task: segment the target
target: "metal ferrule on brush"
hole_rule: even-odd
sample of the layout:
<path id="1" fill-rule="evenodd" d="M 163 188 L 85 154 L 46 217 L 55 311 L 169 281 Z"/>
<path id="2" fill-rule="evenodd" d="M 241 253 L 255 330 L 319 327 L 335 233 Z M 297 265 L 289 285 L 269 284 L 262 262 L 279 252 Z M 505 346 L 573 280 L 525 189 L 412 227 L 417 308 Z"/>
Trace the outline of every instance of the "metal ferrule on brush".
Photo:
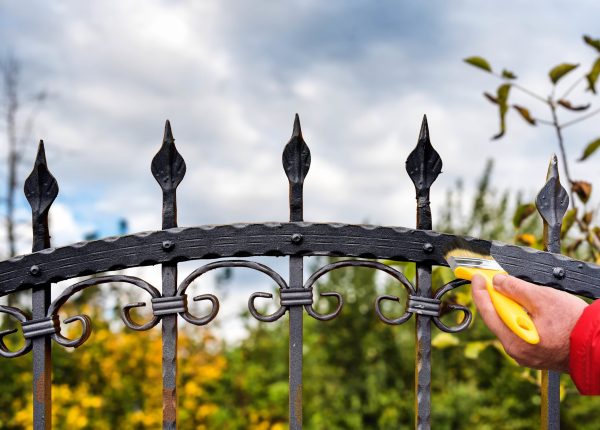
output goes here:
<path id="1" fill-rule="evenodd" d="M 503 271 L 503 269 L 495 260 L 489 259 L 484 259 L 465 257 L 455 257 L 451 256 L 446 259 L 453 270 L 457 267 L 461 266 L 462 267 L 476 268 L 486 270 L 490 270 Z"/>

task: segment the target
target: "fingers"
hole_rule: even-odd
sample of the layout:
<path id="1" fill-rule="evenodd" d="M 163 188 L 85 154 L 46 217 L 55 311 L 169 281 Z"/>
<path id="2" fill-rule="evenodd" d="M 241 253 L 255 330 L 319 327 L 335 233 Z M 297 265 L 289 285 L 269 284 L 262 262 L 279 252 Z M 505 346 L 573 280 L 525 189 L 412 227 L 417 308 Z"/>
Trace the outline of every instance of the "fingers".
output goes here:
<path id="1" fill-rule="evenodd" d="M 479 275 L 475 275 L 471 282 L 473 299 L 482 318 L 487 327 L 496 335 L 503 345 L 508 345 L 518 339 L 503 322 L 498 315 L 493 305 L 488 292 L 487 292 L 485 279 Z"/>
<path id="2" fill-rule="evenodd" d="M 493 285 L 496 290 L 502 294 L 514 300 L 526 308 L 529 312 L 533 312 L 537 307 L 536 305 L 539 301 L 541 291 L 539 287 L 533 284 L 511 276 L 498 274 L 493 277 Z"/>

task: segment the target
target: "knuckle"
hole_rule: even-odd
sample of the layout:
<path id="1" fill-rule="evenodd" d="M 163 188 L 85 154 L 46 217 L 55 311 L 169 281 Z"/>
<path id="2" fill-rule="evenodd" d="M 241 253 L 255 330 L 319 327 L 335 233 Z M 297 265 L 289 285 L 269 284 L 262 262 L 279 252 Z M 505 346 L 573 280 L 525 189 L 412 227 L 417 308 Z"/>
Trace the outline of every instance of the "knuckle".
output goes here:
<path id="1" fill-rule="evenodd" d="M 503 344 L 505 352 L 512 358 L 516 360 L 518 359 L 513 342 L 511 342 L 505 345 L 504 346 Z"/>
<path id="2" fill-rule="evenodd" d="M 504 346 L 505 352 L 512 358 L 520 364 L 527 358 L 527 355 L 523 353 L 523 351 L 521 347 L 513 341 L 510 342 Z"/>

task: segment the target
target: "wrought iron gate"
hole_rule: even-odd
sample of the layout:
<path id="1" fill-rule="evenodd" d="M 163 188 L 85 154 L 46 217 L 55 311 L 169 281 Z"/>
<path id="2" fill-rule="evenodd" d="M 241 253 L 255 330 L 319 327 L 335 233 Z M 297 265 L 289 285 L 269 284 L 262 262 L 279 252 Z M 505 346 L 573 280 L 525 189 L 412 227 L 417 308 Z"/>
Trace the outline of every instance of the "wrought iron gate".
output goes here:
<path id="1" fill-rule="evenodd" d="M 176 190 L 186 171 L 185 162 L 176 149 L 170 125 L 167 120 L 162 146 L 152 161 L 151 170 L 162 190 L 163 198 L 161 230 L 75 244 L 51 249 L 48 222 L 48 211 L 58 192 L 57 182 L 48 169 L 42 142 L 32 171 L 25 183 L 25 194 L 32 208 L 33 253 L 0 262 L 0 297 L 22 290 L 32 289 L 32 316 L 16 307 L 0 306 L 0 311 L 21 323 L 25 344 L 20 350 L 11 351 L 2 339 L 17 330 L 0 331 L 0 355 L 11 359 L 33 351 L 33 370 L 34 424 L 36 429 L 49 429 L 51 425 L 51 387 L 52 361 L 50 345 L 52 340 L 65 347 L 79 347 L 90 337 L 92 323 L 87 315 L 79 315 L 65 319 L 64 324 L 79 322 L 83 333 L 74 340 L 62 335 L 58 311 L 76 292 L 101 283 L 122 283 L 134 285 L 151 295 L 152 318 L 144 324 L 135 323 L 130 316 L 131 308 L 146 306 L 144 302 L 126 304 L 121 311 L 122 321 L 132 330 L 148 330 L 161 323 L 163 351 L 163 429 L 174 429 L 177 425 L 177 351 L 178 315 L 193 325 L 206 325 L 216 317 L 219 310 L 219 299 L 210 293 L 197 296 L 192 300 L 211 302 L 211 312 L 198 317 L 189 312 L 186 290 L 193 280 L 214 269 L 226 267 L 246 267 L 268 275 L 279 287 L 279 309 L 268 315 L 261 314 L 255 306 L 256 299 L 274 299 L 271 293 L 255 292 L 248 299 L 249 312 L 261 322 L 274 322 L 289 312 L 289 425 L 292 430 L 302 429 L 302 357 L 304 312 L 321 322 L 335 318 L 343 307 L 343 297 L 337 292 L 320 293 L 336 300 L 335 311 L 322 315 L 314 309 L 313 284 L 328 272 L 350 266 L 368 267 L 390 274 L 408 293 L 408 301 L 404 314 L 397 318 L 386 317 L 381 305 L 385 300 L 400 301 L 396 296 L 379 296 L 375 303 L 375 313 L 384 324 L 400 325 L 416 315 L 416 360 L 415 365 L 416 429 L 430 429 L 431 335 L 433 324 L 441 331 L 456 332 L 467 329 L 472 315 L 466 306 L 448 304 L 448 309 L 464 313 L 462 322 L 451 328 L 441 321 L 440 312 L 444 294 L 468 282 L 456 279 L 434 292 L 431 283 L 432 265 L 447 265 L 442 253 L 457 237 L 433 231 L 429 197 L 430 188 L 441 171 L 442 161 L 430 142 L 427 120 L 423 119 L 417 145 L 406 160 L 406 169 L 415 186 L 417 203 L 417 229 L 363 225 L 308 223 L 303 220 L 303 183 L 310 166 L 310 151 L 303 139 L 299 119 L 296 115 L 292 137 L 283 150 L 283 166 L 289 182 L 290 222 L 189 227 L 179 228 L 177 224 Z M 545 224 L 545 237 L 548 252 L 472 238 L 467 239 L 486 249 L 511 274 L 540 284 L 592 298 L 600 297 L 600 267 L 552 254 L 560 252 L 560 226 L 569 201 L 566 192 L 560 185 L 556 157 L 552 157 L 546 183 L 535 201 Z M 122 269 L 155 264 L 162 264 L 162 290 L 139 278 L 123 275 L 102 275 L 75 283 L 51 302 L 50 293 L 53 282 Z M 559 429 L 559 373 L 543 372 L 542 421 L 544 428 Z M 263 264 L 237 258 L 251 256 L 285 256 L 289 258 L 289 280 Z M 304 281 L 303 258 L 307 256 L 331 256 L 352 258 L 325 265 Z M 417 267 L 416 286 L 394 267 L 379 263 L 379 259 L 415 262 Z M 178 284 L 177 262 L 200 259 L 220 259 L 198 268 Z"/>

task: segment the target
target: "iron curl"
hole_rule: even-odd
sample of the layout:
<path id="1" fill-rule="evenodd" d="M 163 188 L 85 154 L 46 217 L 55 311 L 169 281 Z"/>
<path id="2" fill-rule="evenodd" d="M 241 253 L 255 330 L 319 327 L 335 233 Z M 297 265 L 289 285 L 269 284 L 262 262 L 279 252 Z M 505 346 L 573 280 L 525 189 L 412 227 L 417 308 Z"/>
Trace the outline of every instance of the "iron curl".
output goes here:
<path id="1" fill-rule="evenodd" d="M 468 307 L 458 304 L 445 304 L 443 307 L 451 312 L 456 311 L 463 311 L 463 318 L 460 323 L 455 326 L 448 326 L 442 322 L 439 316 L 432 317 L 434 324 L 442 331 L 450 333 L 458 333 L 468 328 L 472 320 L 472 313 Z M 470 283 L 470 281 L 461 279 L 456 279 L 451 281 L 438 290 L 434 296 L 435 299 L 441 300 L 442 296 L 454 289 Z"/>
<path id="2" fill-rule="evenodd" d="M 7 358 L 15 358 L 24 355 L 30 351 L 32 347 L 32 342 L 30 338 L 25 338 L 25 345 L 16 351 L 11 351 L 4 342 L 4 337 L 19 331 L 16 329 L 9 329 L 7 330 L 0 331 L 0 356 Z M 4 313 L 16 319 L 21 324 L 30 320 L 30 316 L 16 307 L 0 305 L 0 313 Z"/>
<path id="3" fill-rule="evenodd" d="M 127 283 L 138 287 L 149 293 L 153 299 L 160 297 L 160 293 L 157 289 L 147 282 L 137 277 L 122 275 L 108 275 L 84 280 L 73 285 L 64 290 L 51 304 L 47 313 L 47 319 L 58 320 L 58 313 L 61 307 L 75 294 L 85 289 L 90 287 L 108 283 Z M 57 328 L 52 334 L 52 338 L 59 344 L 63 346 L 76 348 L 80 346 L 90 337 L 92 330 L 92 322 L 89 316 L 83 314 L 70 317 L 64 320 L 64 324 L 70 324 L 75 322 L 79 322 L 82 328 L 82 332 L 80 336 L 75 339 L 70 339 L 62 335 L 58 321 Z M 158 324 L 160 318 L 155 316 L 149 321 L 143 324 L 138 324 L 131 318 L 130 311 L 133 308 L 146 306 L 144 302 L 135 303 L 124 305 L 121 309 L 120 315 L 124 323 L 128 328 L 139 331 L 147 330 Z"/>

